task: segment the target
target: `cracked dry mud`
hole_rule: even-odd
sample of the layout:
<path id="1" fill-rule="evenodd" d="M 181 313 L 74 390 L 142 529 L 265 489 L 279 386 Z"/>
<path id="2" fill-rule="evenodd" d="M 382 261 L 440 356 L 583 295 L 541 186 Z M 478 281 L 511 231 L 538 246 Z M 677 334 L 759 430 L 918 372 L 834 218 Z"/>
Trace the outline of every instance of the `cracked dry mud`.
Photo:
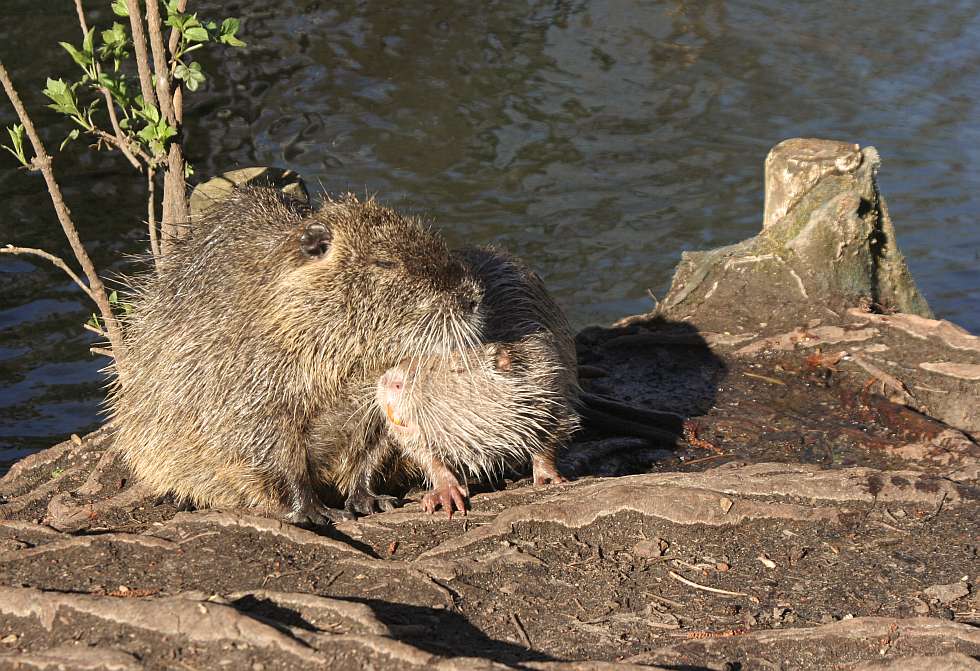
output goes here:
<path id="1" fill-rule="evenodd" d="M 585 432 L 561 459 L 562 468 L 578 478 L 565 485 L 535 487 L 517 475 L 499 490 L 474 494 L 468 516 L 425 515 L 417 502 L 316 533 L 246 511 L 179 511 L 143 497 L 112 453 L 108 430 L 36 454 L 14 466 L 0 484 L 3 519 L 0 526 L 0 668 L 159 669 L 602 668 L 604 664 L 673 669 L 977 668 L 980 639 L 976 446 L 968 436 L 887 400 L 866 387 L 863 370 L 813 368 L 811 347 L 769 345 L 750 355 L 731 353 L 747 343 L 701 345 L 711 337 L 664 323 L 582 333 L 582 364 L 607 373 L 585 383 L 589 390 L 677 414 L 689 439 L 674 446 Z M 877 333 L 878 345 L 895 334 Z"/>

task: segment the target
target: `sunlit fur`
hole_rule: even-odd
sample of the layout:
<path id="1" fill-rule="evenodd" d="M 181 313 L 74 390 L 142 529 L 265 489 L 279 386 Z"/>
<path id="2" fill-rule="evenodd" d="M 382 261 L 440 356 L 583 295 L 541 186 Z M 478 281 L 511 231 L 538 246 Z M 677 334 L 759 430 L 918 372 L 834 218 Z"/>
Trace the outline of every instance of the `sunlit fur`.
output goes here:
<path id="1" fill-rule="evenodd" d="M 341 459 L 337 416 L 350 414 L 352 399 L 396 362 L 469 349 L 480 340 L 482 329 L 482 290 L 469 265 L 449 250 L 440 236 L 372 201 L 360 202 L 351 195 L 312 211 L 270 188 L 242 189 L 194 222 L 189 236 L 176 243 L 161 272 L 135 281 L 129 298 L 134 307 L 124 326 L 129 365 L 124 387 L 113 388 L 108 402 L 117 429 L 115 443 L 143 484 L 157 494 L 170 493 L 197 506 L 304 506 L 317 490 L 333 485 L 345 496 L 347 483 L 331 482 L 332 459 Z M 330 247 L 326 255 L 310 257 L 301 252 L 300 237 L 312 221 L 321 223 L 330 231 Z M 383 423 L 376 419 L 356 427 L 354 442 L 368 443 L 383 434 Z"/>
<path id="2" fill-rule="evenodd" d="M 458 475 L 478 478 L 499 475 L 505 467 L 526 463 L 533 455 L 549 455 L 553 460 L 554 450 L 568 439 L 578 426 L 578 419 L 570 403 L 565 370 L 556 351 L 540 333 L 513 343 L 484 346 L 464 353 L 430 357 L 420 362 L 408 362 L 391 370 L 379 380 L 375 396 L 376 412 L 385 416 L 388 406 L 398 424 L 388 421 L 388 431 L 405 455 L 420 464 L 429 463 L 434 456 Z M 393 392 L 389 385 L 394 380 L 404 383 L 400 393 Z"/>

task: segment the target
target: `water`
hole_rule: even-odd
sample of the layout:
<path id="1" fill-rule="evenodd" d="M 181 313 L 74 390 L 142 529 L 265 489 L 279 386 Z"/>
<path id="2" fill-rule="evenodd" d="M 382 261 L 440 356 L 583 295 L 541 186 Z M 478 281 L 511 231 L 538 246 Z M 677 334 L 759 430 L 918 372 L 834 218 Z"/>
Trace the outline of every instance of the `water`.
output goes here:
<path id="1" fill-rule="evenodd" d="M 457 244 L 496 242 L 524 257 L 540 272 L 578 326 L 649 309 L 648 289 L 662 295 L 680 251 L 722 245 L 756 234 L 762 223 L 762 161 L 770 146 L 789 136 L 818 136 L 876 145 L 885 159 L 880 179 L 914 276 L 938 314 L 980 333 L 980 164 L 980 5 L 974 2 L 689 2 L 589 1 L 573 2 L 378 2 L 191 2 L 206 16 L 238 15 L 248 49 L 205 60 L 208 88 L 188 100 L 189 155 L 200 177 L 253 164 L 289 166 L 330 191 L 375 192 L 384 202 L 435 221 Z M 0 449 L 8 460 L 96 426 L 103 392 L 100 362 L 86 353 L 92 339 L 79 326 L 91 311 L 70 282 L 48 266 L 2 257 L 0 264 Z M 124 256 L 143 250 L 141 182 L 122 161 L 94 155 L 77 143 L 56 162 L 69 201 L 98 266 L 108 273 L 133 269 Z M 56 40 L 79 41 L 72 4 L 8 0 L 0 8 L 0 53 L 40 126 L 54 123 L 38 93 L 45 77 L 71 71 Z M 0 161 L 0 242 L 68 252 L 39 177 L 18 171 L 5 155 Z M 91 23 L 105 27 L 113 20 L 103 2 L 91 3 Z M 46 135 L 50 148 L 65 135 L 63 126 Z M 12 109 L 3 101 L 0 122 L 12 122 Z"/>

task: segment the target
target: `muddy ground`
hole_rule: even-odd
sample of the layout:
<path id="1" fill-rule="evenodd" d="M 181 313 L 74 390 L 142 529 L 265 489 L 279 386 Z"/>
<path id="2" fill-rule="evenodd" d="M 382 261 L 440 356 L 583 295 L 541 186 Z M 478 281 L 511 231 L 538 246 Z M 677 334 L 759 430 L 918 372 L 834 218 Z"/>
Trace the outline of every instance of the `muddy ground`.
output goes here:
<path id="1" fill-rule="evenodd" d="M 706 332 L 658 319 L 630 319 L 617 329 L 590 329 L 579 336 L 581 374 L 587 391 L 664 414 L 633 417 L 679 435 L 676 441 L 613 435 L 636 427 L 592 422 L 559 462 L 574 483 L 536 488 L 519 475 L 475 494 L 467 516 L 425 515 L 412 492 L 405 508 L 314 531 L 291 526 L 251 511 L 185 511 L 145 498 L 110 452 L 111 430 L 64 443 L 18 463 L 0 483 L 0 668 L 58 669 L 408 669 L 551 668 L 782 669 L 980 669 L 979 449 L 969 435 L 887 399 L 887 385 L 864 365 L 900 348 L 941 346 L 856 313 L 836 325 L 809 323 L 787 333 L 745 336 Z M 926 378 L 905 378 L 909 391 Z"/>

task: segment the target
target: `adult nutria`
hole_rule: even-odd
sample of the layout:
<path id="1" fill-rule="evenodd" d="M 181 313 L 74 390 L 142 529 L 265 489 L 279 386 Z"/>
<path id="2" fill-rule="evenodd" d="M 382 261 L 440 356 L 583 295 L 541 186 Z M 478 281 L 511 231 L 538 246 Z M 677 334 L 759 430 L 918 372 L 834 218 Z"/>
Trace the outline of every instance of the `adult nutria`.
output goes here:
<path id="1" fill-rule="evenodd" d="M 375 391 L 376 410 L 386 416 L 389 433 L 404 455 L 421 469 L 432 489 L 422 499 L 423 509 L 431 513 L 441 506 L 451 517 L 454 509 L 464 511 L 468 490 L 457 475 L 477 477 L 497 475 L 507 466 L 531 460 L 536 483 L 564 481 L 555 468 L 556 450 L 573 434 L 579 422 L 568 396 L 565 369 L 546 335 L 538 333 L 513 343 L 492 344 L 471 350 L 404 362 L 383 373 Z"/>
<path id="2" fill-rule="evenodd" d="M 334 486 L 350 499 L 372 499 L 362 481 L 335 482 L 339 410 L 397 361 L 469 349 L 481 342 L 483 292 L 470 263 L 449 250 L 443 239 L 419 224 L 371 201 L 362 202 L 351 196 L 328 202 L 315 211 L 271 188 L 245 187 L 196 219 L 189 235 L 176 242 L 160 273 L 135 280 L 125 331 L 128 364 L 125 385 L 112 388 L 109 401 L 116 429 L 115 443 L 139 479 L 150 491 L 196 506 L 288 508 L 288 521 L 321 524 L 336 513 L 320 497 L 325 487 Z M 383 430 L 382 420 L 364 425 L 352 443 L 372 447 Z"/>

